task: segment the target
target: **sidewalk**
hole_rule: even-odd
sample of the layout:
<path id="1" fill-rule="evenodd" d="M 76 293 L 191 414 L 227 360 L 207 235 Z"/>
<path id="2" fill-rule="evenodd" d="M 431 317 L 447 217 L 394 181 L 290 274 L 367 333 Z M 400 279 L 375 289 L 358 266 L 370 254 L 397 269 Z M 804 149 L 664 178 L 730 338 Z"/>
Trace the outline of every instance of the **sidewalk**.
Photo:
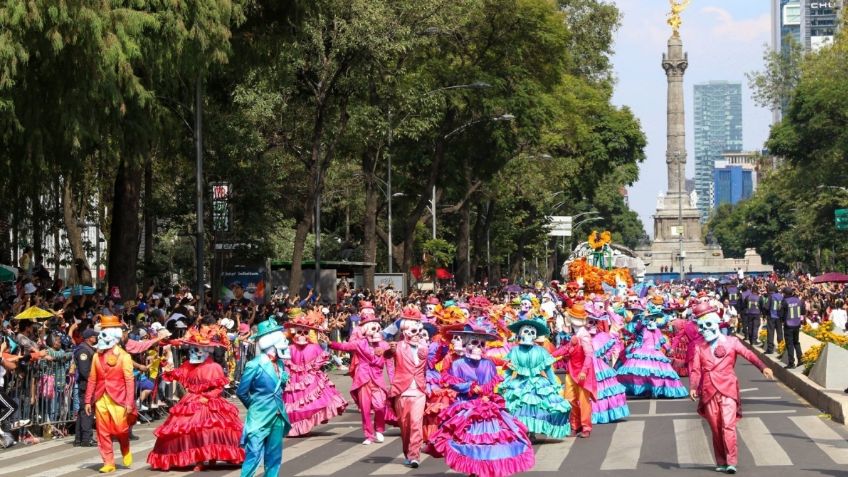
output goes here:
<path id="1" fill-rule="evenodd" d="M 773 370 L 776 379 L 785 385 L 805 400 L 812 406 L 818 409 L 823 413 L 830 415 L 832 420 L 845 425 L 848 416 L 848 395 L 841 390 L 827 390 L 822 387 L 803 374 L 804 366 L 802 365 L 790 370 L 785 368 L 786 360 L 778 359 L 776 355 L 765 355 L 762 348 L 743 341 L 743 344 L 753 351 L 765 364 Z M 801 351 L 805 351 L 821 342 L 804 333 L 800 333 Z M 736 335 L 741 341 L 742 335 Z"/>

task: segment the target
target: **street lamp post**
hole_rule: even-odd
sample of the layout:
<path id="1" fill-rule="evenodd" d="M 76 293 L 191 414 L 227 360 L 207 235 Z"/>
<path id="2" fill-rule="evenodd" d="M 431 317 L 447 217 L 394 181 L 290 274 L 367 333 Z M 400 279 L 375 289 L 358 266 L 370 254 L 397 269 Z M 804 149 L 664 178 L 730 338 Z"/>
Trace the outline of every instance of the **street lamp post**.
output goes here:
<path id="1" fill-rule="evenodd" d="M 203 204 L 203 166 L 202 133 L 202 80 L 199 75 L 196 80 L 195 103 L 195 122 L 196 152 L 196 201 L 197 227 L 196 232 L 197 236 L 196 241 L 196 277 L 197 309 L 199 316 L 203 311 L 205 302 L 204 283 L 204 227 Z"/>
<path id="2" fill-rule="evenodd" d="M 679 256 L 680 278 L 681 281 L 685 280 L 684 256 L 683 243 L 682 209 L 682 205 L 685 194 L 685 189 L 683 179 L 686 171 L 678 171 L 679 186 L 678 207 L 678 230 L 677 230 L 679 250 L 678 249 Z M 681 151 L 675 151 L 674 154 L 676 163 L 680 168 L 680 163 Z"/>

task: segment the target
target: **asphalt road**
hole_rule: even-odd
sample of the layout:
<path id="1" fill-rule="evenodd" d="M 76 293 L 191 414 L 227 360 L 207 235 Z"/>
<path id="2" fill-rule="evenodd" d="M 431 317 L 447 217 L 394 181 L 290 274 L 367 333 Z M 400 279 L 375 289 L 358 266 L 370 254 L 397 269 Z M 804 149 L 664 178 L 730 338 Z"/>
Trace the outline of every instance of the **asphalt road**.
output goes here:
<path id="1" fill-rule="evenodd" d="M 625 422 L 596 426 L 590 438 L 543 442 L 536 446 L 536 467 L 528 475 L 539 477 L 573 475 L 610 477 L 715 476 L 708 428 L 695 412 L 695 404 L 688 400 L 639 400 L 630 402 L 632 417 Z M 779 383 L 767 381 L 747 362 L 740 361 L 737 367 L 741 382 L 744 418 L 739 424 L 739 471 L 741 475 L 756 477 L 848 476 L 848 428 L 828 420 Z M 346 414 L 319 428 L 310 437 L 286 439 L 281 477 L 337 476 L 434 476 L 449 473 L 442 460 L 428 458 L 415 470 L 401 466 L 401 443 L 397 429 L 387 430 L 385 443 L 363 446 L 358 413 L 353 404 Z M 96 448 L 72 448 L 69 439 L 51 441 L 27 447 L 19 445 L 0 453 L 0 477 L 80 477 L 94 475 L 101 464 Z M 144 463 L 153 443 L 152 431 L 158 423 L 135 427 L 140 440 L 132 443 L 136 465 L 131 469 L 119 469 L 113 476 L 172 476 L 237 477 L 240 471 L 238 467 L 220 467 L 202 472 L 154 472 Z M 336 374 L 333 379 L 346 396 L 350 379 Z"/>

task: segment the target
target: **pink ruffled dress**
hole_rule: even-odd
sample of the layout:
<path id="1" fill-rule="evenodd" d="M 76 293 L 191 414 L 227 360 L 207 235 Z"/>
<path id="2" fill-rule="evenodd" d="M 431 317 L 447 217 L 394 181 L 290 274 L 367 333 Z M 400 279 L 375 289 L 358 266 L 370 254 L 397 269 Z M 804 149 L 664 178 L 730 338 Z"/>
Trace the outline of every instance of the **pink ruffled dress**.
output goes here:
<path id="1" fill-rule="evenodd" d="M 292 437 L 307 434 L 318 424 L 325 423 L 331 419 L 343 413 L 348 404 L 322 369 L 329 361 L 329 354 L 322 349 L 320 345 L 311 343 L 305 345 L 291 344 L 290 349 L 291 359 L 285 362 L 285 367 L 290 377 L 283 393 L 283 397 L 291 426 L 288 436 Z"/>

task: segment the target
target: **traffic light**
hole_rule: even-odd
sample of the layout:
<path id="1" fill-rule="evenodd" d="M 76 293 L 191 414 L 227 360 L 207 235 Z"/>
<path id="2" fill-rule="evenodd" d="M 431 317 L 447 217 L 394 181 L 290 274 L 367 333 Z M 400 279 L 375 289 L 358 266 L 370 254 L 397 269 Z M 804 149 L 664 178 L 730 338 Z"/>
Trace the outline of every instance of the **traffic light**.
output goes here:
<path id="1" fill-rule="evenodd" d="M 835 225 L 837 230 L 848 230 L 848 209 L 835 209 Z"/>

